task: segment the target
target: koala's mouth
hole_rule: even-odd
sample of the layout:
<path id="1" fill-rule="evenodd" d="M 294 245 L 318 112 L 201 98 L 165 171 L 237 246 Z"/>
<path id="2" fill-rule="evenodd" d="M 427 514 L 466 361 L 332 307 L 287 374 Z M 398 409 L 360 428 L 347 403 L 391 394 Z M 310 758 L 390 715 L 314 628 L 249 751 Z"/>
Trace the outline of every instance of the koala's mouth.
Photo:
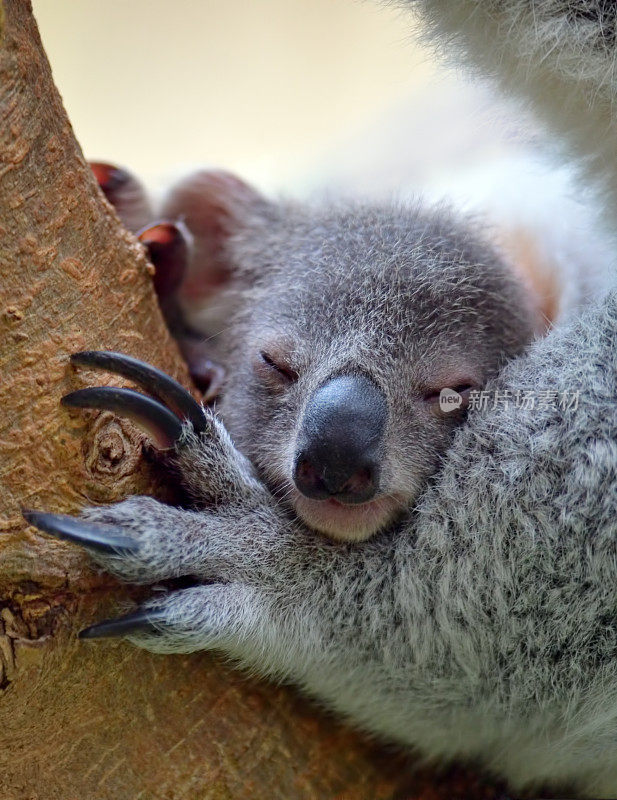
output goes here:
<path id="1" fill-rule="evenodd" d="M 290 499 L 298 515 L 309 527 L 327 535 L 334 539 L 346 541 L 364 541 L 384 527 L 404 511 L 406 506 L 402 497 L 392 495 L 377 497 L 366 503 L 352 505 L 343 503 L 333 498 L 322 500 L 309 499 L 295 490 Z"/>

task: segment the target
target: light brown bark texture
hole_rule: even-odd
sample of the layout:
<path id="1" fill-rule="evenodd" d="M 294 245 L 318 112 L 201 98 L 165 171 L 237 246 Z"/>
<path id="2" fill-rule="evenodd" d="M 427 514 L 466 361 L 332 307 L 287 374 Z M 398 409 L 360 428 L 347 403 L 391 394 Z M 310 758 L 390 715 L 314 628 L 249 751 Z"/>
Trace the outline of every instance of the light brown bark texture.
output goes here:
<path id="1" fill-rule="evenodd" d="M 406 768 L 401 759 L 384 754 L 289 691 L 247 679 L 208 654 L 157 657 L 123 643 L 79 643 L 74 634 L 84 625 L 118 612 L 119 604 L 137 595 L 92 569 L 81 550 L 25 527 L 20 506 L 70 512 L 95 502 L 112 502 L 135 492 L 156 493 L 160 487 L 142 453 L 143 438 L 131 425 L 107 413 L 70 413 L 58 406 L 61 395 L 82 386 L 110 382 L 109 376 L 74 371 L 67 362 L 69 353 L 88 348 L 121 350 L 151 362 L 186 383 L 186 372 L 159 313 L 151 282 L 151 268 L 136 240 L 122 228 L 112 208 L 104 201 L 77 144 L 53 83 L 28 0 L 4 0 L 0 24 L 0 799 L 9 800 L 232 798 L 366 798 L 372 800 L 398 795 Z M 404 797 L 435 797 L 430 776 L 418 775 L 404 792 Z M 475 792 L 473 778 L 445 778 L 444 794 L 452 795 L 452 781 L 468 795 Z M 477 789 L 483 797 L 494 796 L 486 787 Z"/>

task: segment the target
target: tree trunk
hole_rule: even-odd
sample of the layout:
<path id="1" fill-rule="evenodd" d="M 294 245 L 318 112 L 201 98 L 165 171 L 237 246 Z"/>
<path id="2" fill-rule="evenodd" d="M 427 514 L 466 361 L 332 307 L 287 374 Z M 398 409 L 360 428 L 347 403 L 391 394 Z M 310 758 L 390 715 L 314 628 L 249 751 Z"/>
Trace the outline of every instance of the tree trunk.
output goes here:
<path id="1" fill-rule="evenodd" d="M 101 376 L 72 370 L 67 355 L 82 349 L 116 349 L 149 361 L 186 383 L 187 374 L 158 310 L 148 262 L 140 245 L 122 226 L 100 192 L 74 138 L 52 79 L 28 0 L 6 0 L 0 7 L 0 538 L 0 796 L 3 800 L 95 798 L 253 798 L 387 798 L 395 794 L 406 770 L 401 759 L 383 754 L 287 690 L 245 679 L 208 654 L 158 657 L 124 643 L 79 643 L 74 634 L 83 626 L 117 612 L 119 604 L 138 595 L 91 568 L 83 551 L 26 527 L 19 506 L 72 513 L 89 503 L 114 501 L 133 493 L 157 493 L 156 478 L 142 455 L 143 437 L 130 424 L 107 413 L 70 413 L 58 405 L 65 392 L 101 382 Z M 416 778 L 404 797 L 426 797 L 427 776 Z M 473 779 L 452 779 L 458 788 Z"/>

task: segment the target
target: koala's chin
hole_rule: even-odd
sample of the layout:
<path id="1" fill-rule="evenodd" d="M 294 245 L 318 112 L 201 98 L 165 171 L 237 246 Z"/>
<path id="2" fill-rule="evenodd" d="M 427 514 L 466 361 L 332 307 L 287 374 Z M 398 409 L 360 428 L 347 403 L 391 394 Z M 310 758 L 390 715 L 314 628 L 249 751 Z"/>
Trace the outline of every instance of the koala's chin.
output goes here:
<path id="1" fill-rule="evenodd" d="M 390 496 L 377 497 L 368 502 L 355 505 L 344 504 L 334 499 L 322 500 L 312 500 L 295 491 L 291 501 L 299 518 L 309 527 L 333 539 L 341 541 L 358 542 L 366 540 L 387 526 L 403 513 L 406 507 L 401 498 Z"/>

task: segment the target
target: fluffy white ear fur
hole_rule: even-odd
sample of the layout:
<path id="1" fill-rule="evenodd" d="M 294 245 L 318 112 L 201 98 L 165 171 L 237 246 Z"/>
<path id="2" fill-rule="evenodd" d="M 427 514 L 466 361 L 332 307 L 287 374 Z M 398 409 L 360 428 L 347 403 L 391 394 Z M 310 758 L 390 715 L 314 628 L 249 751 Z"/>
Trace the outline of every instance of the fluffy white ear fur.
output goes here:
<path id="1" fill-rule="evenodd" d="M 507 259 L 537 294 L 537 304 L 546 323 L 538 332 L 568 320 L 588 304 L 602 297 L 615 283 L 617 276 L 614 240 L 604 229 L 594 198 L 580 190 L 571 166 L 560 167 L 532 146 L 519 146 L 507 155 L 503 153 L 444 176 L 428 185 L 423 194 L 436 203 L 447 202 L 467 214 L 477 215 L 488 224 L 489 234 L 504 252 Z"/>
<path id="2" fill-rule="evenodd" d="M 504 91 L 528 102 L 548 129 L 548 134 L 565 159 L 571 160 L 584 175 L 588 186 L 595 186 L 604 197 L 605 218 L 612 233 L 617 215 L 617 119 L 615 113 L 617 101 L 616 4 L 602 0 L 577 0 L 571 3 L 559 0 L 407 0 L 420 11 L 434 41 L 448 58 L 463 62 L 484 76 L 493 76 Z"/>

